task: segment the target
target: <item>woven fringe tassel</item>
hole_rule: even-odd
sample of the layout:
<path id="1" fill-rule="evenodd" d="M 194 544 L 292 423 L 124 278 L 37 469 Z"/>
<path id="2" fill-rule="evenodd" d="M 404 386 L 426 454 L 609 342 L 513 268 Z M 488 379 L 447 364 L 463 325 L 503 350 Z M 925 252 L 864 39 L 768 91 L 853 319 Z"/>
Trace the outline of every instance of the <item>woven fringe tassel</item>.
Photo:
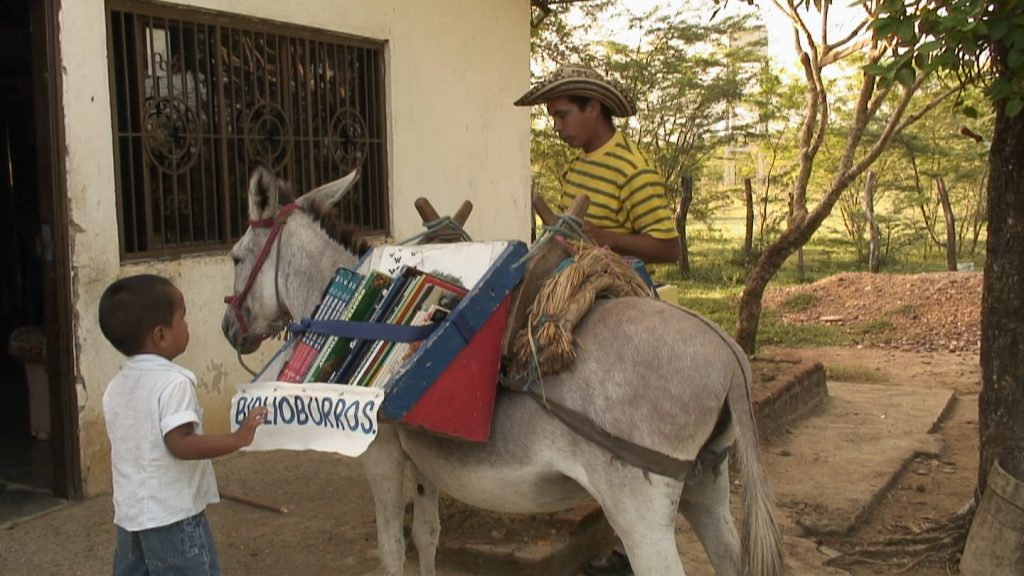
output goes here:
<path id="1" fill-rule="evenodd" d="M 515 336 L 512 344 L 510 366 L 512 374 L 528 374 L 531 363 L 539 369 L 539 376 L 557 373 L 571 366 L 575 359 L 575 341 L 573 335 L 575 328 L 599 297 L 651 296 L 651 292 L 625 259 L 607 249 L 589 245 L 580 245 L 572 263 L 546 280 L 529 310 L 529 329 L 525 328 Z M 531 342 L 530 332 L 535 339 Z"/>

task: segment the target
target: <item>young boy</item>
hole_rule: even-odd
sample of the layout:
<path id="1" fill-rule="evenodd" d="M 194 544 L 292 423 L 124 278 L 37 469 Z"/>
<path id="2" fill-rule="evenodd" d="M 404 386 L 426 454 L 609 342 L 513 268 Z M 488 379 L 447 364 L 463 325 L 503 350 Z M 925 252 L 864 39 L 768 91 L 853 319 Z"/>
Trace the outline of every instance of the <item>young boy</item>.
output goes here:
<path id="1" fill-rule="evenodd" d="M 140 275 L 120 279 L 106 289 L 99 303 L 99 319 L 102 333 L 127 359 L 104 393 L 103 407 L 111 449 L 114 514 L 117 536 L 113 565 L 113 575 L 221 574 L 218 558 L 205 512 L 206 505 L 220 500 L 210 458 L 226 455 L 250 444 L 267 410 L 253 410 L 235 433 L 212 436 L 202 435 L 202 410 L 197 401 L 195 374 L 171 362 L 188 348 L 189 336 L 184 296 L 169 280 L 155 275 Z"/>

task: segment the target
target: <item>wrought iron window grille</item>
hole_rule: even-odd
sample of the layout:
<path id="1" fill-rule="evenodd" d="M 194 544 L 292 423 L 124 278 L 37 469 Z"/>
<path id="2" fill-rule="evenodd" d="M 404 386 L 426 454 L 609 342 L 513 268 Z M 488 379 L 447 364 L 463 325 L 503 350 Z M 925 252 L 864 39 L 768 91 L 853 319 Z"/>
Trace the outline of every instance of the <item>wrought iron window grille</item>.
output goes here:
<path id="1" fill-rule="evenodd" d="M 361 227 L 367 234 L 388 234 L 388 205 L 383 43 L 308 28 L 199 10 L 127 0 L 108 0 L 108 39 L 115 145 L 117 203 L 121 256 L 124 261 L 228 249 L 247 228 L 247 178 L 255 165 L 265 164 L 300 193 L 335 179 L 358 167 L 362 172 L 356 188 L 338 208 L 340 220 Z"/>

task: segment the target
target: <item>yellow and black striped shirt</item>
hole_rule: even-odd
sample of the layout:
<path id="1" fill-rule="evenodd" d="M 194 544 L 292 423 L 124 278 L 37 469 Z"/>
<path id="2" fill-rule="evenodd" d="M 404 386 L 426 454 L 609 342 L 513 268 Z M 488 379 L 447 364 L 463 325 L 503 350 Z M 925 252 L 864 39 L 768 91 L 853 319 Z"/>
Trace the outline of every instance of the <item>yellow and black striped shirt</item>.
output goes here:
<path id="1" fill-rule="evenodd" d="M 579 193 L 585 193 L 591 198 L 586 218 L 595 225 L 615 232 L 643 234 L 659 239 L 677 238 L 672 211 L 670 210 L 663 179 L 636 146 L 619 130 L 603 147 L 589 153 L 582 152 L 573 160 L 561 177 L 562 191 L 560 206 L 564 213 Z"/>

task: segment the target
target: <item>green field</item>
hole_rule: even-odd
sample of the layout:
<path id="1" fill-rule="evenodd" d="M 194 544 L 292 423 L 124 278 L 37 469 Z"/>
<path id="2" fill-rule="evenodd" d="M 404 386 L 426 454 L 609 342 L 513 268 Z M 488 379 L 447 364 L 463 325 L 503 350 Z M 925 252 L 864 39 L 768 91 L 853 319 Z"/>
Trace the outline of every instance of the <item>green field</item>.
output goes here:
<path id="1" fill-rule="evenodd" d="M 684 278 L 676 265 L 657 265 L 652 267 L 655 281 L 678 285 L 680 304 L 712 319 L 730 333 L 735 331 L 739 299 L 748 271 L 742 257 L 742 220 L 734 217 L 718 218 L 713 226 L 697 225 L 688 230 L 690 274 Z M 791 256 L 770 284 L 768 288 L 813 282 L 837 273 L 867 271 L 867 264 L 859 260 L 850 242 L 828 228 L 831 222 L 827 222 L 805 248 L 803 271 L 798 270 L 796 255 Z M 805 345 L 816 346 L 849 344 L 858 335 L 845 332 L 837 326 L 816 325 L 806 326 L 790 325 L 779 322 L 776 313 L 767 310 L 762 316 L 759 329 L 759 345 L 770 344 L 797 346 Z M 908 274 L 945 270 L 945 256 L 939 249 L 926 250 L 911 250 L 890 259 L 882 274 Z M 807 306 L 797 298 L 786 303 L 787 307 Z M 970 260 L 978 270 L 984 263 L 980 256 L 975 260 Z"/>

